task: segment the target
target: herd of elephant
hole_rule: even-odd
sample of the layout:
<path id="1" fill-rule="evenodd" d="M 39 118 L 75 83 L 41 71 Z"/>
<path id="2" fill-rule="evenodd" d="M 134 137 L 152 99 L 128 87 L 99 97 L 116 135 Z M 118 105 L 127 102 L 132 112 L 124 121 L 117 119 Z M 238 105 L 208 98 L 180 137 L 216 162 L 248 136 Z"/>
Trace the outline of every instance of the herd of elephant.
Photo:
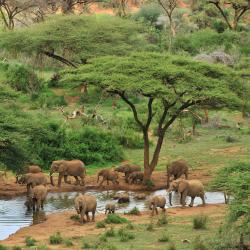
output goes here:
<path id="1" fill-rule="evenodd" d="M 169 194 L 169 203 L 172 207 L 172 193 L 177 191 L 180 195 L 180 204 L 184 207 L 186 203 L 186 196 L 192 197 L 189 206 L 193 207 L 195 197 L 200 197 L 204 206 L 205 204 L 205 193 L 203 184 L 198 180 L 188 180 L 188 164 L 183 160 L 178 160 L 171 163 L 167 168 L 167 180 L 166 187 Z M 47 176 L 44 174 L 39 166 L 33 165 L 28 167 L 22 175 L 17 174 L 16 179 L 17 184 L 27 184 L 27 199 L 25 203 L 29 211 L 32 209 L 38 211 L 42 209 L 47 195 Z M 65 183 L 71 183 L 67 180 L 68 176 L 73 176 L 76 181 L 75 185 L 85 185 L 86 168 L 83 162 L 79 160 L 72 160 L 70 161 L 62 160 L 52 162 L 50 173 L 50 179 L 51 185 L 54 185 L 53 176 L 54 173 L 59 173 L 58 182 L 59 188 L 63 177 Z M 137 184 L 143 182 L 143 173 L 138 165 L 124 164 L 113 169 L 103 169 L 98 173 L 97 182 L 98 183 L 101 176 L 102 180 L 99 185 L 102 185 L 104 181 L 107 181 L 107 186 L 110 180 L 114 185 L 118 185 L 119 173 L 125 173 L 125 182 Z M 81 222 L 85 222 L 84 216 L 86 216 L 88 222 L 90 219 L 88 213 L 92 212 L 92 220 L 94 220 L 97 204 L 96 198 L 94 196 L 81 194 L 76 197 L 74 202 L 77 213 L 81 215 Z M 166 200 L 165 196 L 159 195 L 155 195 L 149 199 L 149 209 L 152 210 L 152 215 L 158 214 L 157 207 L 158 207 L 165 211 Z M 114 213 L 115 209 L 115 204 L 111 203 L 107 203 L 105 208 L 106 212 Z M 124 197 L 119 197 L 118 202 L 120 203 L 129 201 L 129 197 L 125 195 Z M 185 179 L 179 178 L 184 175 Z M 173 179 L 171 182 L 170 179 L 173 175 Z"/>

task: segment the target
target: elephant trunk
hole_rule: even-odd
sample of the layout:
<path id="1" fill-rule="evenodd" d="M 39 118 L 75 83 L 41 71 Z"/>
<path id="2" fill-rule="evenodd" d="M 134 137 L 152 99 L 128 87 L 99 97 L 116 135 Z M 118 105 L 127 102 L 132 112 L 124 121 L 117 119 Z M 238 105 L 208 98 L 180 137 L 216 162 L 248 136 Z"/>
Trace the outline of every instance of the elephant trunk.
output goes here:
<path id="1" fill-rule="evenodd" d="M 53 171 L 50 171 L 50 181 L 52 186 L 54 186 L 53 175 Z"/>
<path id="2" fill-rule="evenodd" d="M 171 207 L 172 205 L 172 191 L 170 191 L 169 194 L 169 203 Z"/>

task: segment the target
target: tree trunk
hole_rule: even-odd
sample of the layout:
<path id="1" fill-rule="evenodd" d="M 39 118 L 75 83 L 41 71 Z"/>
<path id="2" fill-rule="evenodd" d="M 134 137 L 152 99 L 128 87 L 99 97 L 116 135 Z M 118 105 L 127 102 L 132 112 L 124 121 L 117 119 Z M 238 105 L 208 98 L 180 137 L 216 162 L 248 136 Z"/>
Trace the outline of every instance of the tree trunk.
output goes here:
<path id="1" fill-rule="evenodd" d="M 147 180 L 149 180 L 151 175 L 150 173 L 149 162 L 149 145 L 148 130 L 145 129 L 143 132 L 144 146 L 144 183 Z"/>
<path id="2" fill-rule="evenodd" d="M 205 116 L 204 123 L 208 123 L 209 122 L 209 118 L 208 111 L 206 108 L 204 111 Z"/>

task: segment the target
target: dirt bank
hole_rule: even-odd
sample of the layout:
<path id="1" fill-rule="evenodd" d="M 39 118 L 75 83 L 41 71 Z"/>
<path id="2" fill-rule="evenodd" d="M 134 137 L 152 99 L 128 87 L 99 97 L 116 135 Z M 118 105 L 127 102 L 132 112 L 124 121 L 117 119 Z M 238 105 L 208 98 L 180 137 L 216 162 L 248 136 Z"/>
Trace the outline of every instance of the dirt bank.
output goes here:
<path id="1" fill-rule="evenodd" d="M 115 186 L 111 184 L 107 187 L 106 183 L 101 187 L 97 184 L 96 180 L 98 179 L 96 175 L 86 176 L 86 183 L 85 187 L 81 186 L 75 186 L 73 178 L 72 180 L 71 178 L 72 184 L 66 184 L 63 182 L 61 187 L 54 186 L 48 185 L 49 192 L 63 192 L 82 191 L 91 189 L 104 190 L 110 189 L 115 190 L 120 190 L 141 191 L 145 191 L 146 187 L 143 185 L 133 185 L 125 183 L 123 175 L 120 175 L 119 180 L 119 185 Z M 26 194 L 26 185 L 20 185 L 15 183 L 15 178 L 11 177 L 4 181 L 0 182 L 0 199 L 7 199 Z M 154 172 L 152 176 L 152 180 L 155 185 L 151 190 L 157 190 L 165 188 L 167 179 L 166 177 L 166 173 L 162 171 Z M 213 178 L 210 172 L 205 169 L 198 169 L 198 170 L 190 172 L 189 179 L 200 179 L 205 185 Z M 56 183 L 56 177 L 55 179 L 55 184 Z"/>
<path id="2" fill-rule="evenodd" d="M 56 213 L 48 216 L 46 221 L 40 224 L 35 225 L 24 228 L 21 229 L 4 241 L 0 241 L 0 245 L 1 244 L 8 246 L 24 246 L 25 237 L 30 236 L 43 243 L 48 244 L 48 240 L 51 235 L 59 231 L 63 236 L 68 237 L 80 237 L 92 234 L 99 234 L 105 230 L 103 229 L 97 229 L 95 223 L 104 219 L 105 215 L 99 213 L 96 217 L 96 222 L 89 222 L 83 225 L 70 219 L 70 216 L 75 214 L 75 211 L 68 211 L 66 212 Z M 171 208 L 167 210 L 167 215 L 170 217 L 183 216 L 185 221 L 185 216 L 196 215 L 201 213 L 209 215 L 209 217 L 215 217 L 219 215 L 223 216 L 226 212 L 227 206 L 223 204 L 218 205 L 207 205 L 204 207 L 200 206 L 191 208 L 187 207 L 183 209 L 181 208 Z M 134 223 L 138 224 L 149 223 L 152 218 L 149 212 L 143 212 L 140 216 L 125 215 L 123 216 L 127 218 Z M 55 247 L 53 248 L 60 248 L 61 246 Z M 181 223 L 179 220 L 177 224 Z"/>

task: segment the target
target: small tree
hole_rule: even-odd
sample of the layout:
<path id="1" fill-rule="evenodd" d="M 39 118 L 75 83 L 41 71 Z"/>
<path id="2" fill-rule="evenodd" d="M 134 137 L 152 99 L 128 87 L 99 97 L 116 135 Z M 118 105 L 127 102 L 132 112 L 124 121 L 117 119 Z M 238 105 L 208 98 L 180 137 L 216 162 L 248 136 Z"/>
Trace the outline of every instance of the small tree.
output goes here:
<path id="1" fill-rule="evenodd" d="M 250 1 L 248 0 L 234 0 L 230 1 L 220 0 L 208 0 L 208 3 L 213 4 L 218 10 L 221 15 L 225 21 L 229 29 L 233 30 L 237 30 L 238 25 L 240 20 L 250 9 Z"/>
<path id="2" fill-rule="evenodd" d="M 121 98 L 131 109 L 135 120 L 143 134 L 144 144 L 144 181 L 149 180 L 158 162 L 160 152 L 165 134 L 170 125 L 180 116 L 184 109 L 193 106 L 203 105 L 205 104 L 210 106 L 214 105 L 221 106 L 228 104 L 235 105 L 241 104 L 241 100 L 237 97 L 241 92 L 234 90 L 243 88 L 235 74 L 230 69 L 223 66 L 216 66 L 197 62 L 179 57 L 155 53 L 136 53 L 125 57 L 120 57 L 112 56 L 93 59 L 87 64 L 78 68 L 79 69 L 64 72 L 64 81 L 87 82 L 98 86 L 107 92 L 119 95 Z M 150 153 L 150 148 L 148 131 L 153 121 L 157 124 L 157 141 L 151 157 Z M 141 102 L 137 104 L 136 98 L 140 98 Z"/>

